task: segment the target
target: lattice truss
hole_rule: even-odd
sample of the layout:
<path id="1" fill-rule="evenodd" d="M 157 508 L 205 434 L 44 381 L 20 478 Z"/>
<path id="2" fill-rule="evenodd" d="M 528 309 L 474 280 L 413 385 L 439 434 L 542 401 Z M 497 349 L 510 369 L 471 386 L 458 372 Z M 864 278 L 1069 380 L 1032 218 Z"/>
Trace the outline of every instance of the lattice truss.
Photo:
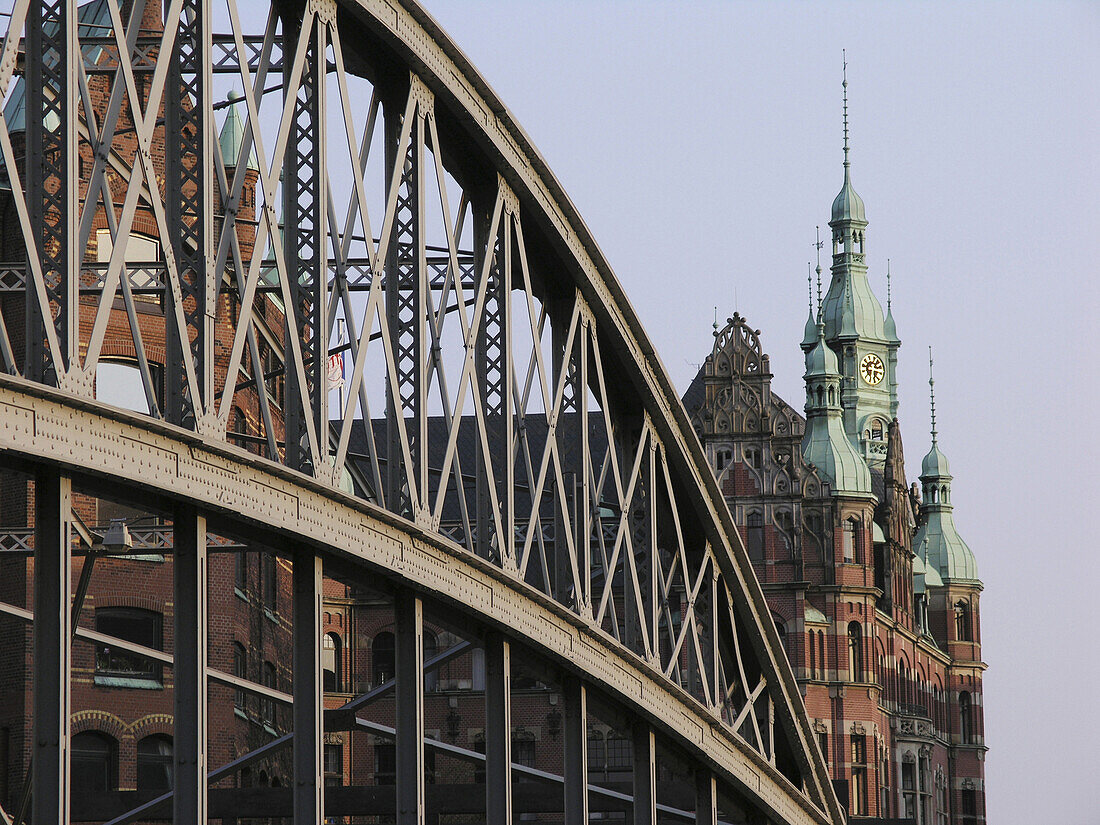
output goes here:
<path id="1" fill-rule="evenodd" d="M 543 202 L 515 183 L 523 178 L 466 133 L 491 128 L 436 100 L 439 83 L 353 46 L 370 8 L 338 9 L 333 0 L 272 6 L 255 32 L 236 1 L 170 0 L 163 32 L 142 28 L 142 2 L 124 20 L 118 0 L 101 0 L 94 22 L 71 2 L 15 2 L 0 58 L 0 147 L 26 257 L 0 265 L 0 356 L 4 370 L 91 399 L 107 346 L 131 353 L 147 413 L 353 492 L 449 540 L 569 610 L 675 685 L 766 759 L 813 751 L 795 716 L 798 702 L 779 677 L 778 636 L 747 594 L 756 585 L 732 523 L 718 519 L 696 463 L 666 406 L 646 388 L 603 285 L 591 283 Z M 828 792 L 803 756 L 795 782 L 820 805 Z M 233 107 L 242 126 L 234 157 L 223 156 L 219 130 Z M 23 126 L 9 122 L 19 66 L 25 65 Z M 330 390 L 330 355 L 343 355 L 342 392 Z M 134 255 L 137 236 L 155 240 L 155 260 Z M 164 339 L 150 341 L 150 307 Z M 15 320 L 26 329 L 25 343 L 9 334 Z"/>

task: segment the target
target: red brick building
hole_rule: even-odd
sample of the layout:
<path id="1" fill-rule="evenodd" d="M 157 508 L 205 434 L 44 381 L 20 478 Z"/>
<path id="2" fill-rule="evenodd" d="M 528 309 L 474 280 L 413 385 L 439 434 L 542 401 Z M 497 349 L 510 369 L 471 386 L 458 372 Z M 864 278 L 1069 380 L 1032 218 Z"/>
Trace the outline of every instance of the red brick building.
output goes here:
<path id="1" fill-rule="evenodd" d="M 865 207 L 851 184 L 845 144 L 844 185 L 832 207 L 832 277 L 827 294 L 808 319 L 802 347 L 806 355 L 806 417 L 772 392 L 770 365 L 759 336 L 739 314 L 715 333 L 714 347 L 683 399 L 744 539 L 783 640 L 836 790 L 853 817 L 903 818 L 925 825 L 974 825 L 985 821 L 981 638 L 979 600 L 982 589 L 974 557 L 953 524 L 949 467 L 938 445 L 933 407 L 932 447 L 922 462 L 918 486 L 906 473 L 897 408 L 896 362 L 900 344 L 889 304 L 885 316 L 867 281 Z"/>

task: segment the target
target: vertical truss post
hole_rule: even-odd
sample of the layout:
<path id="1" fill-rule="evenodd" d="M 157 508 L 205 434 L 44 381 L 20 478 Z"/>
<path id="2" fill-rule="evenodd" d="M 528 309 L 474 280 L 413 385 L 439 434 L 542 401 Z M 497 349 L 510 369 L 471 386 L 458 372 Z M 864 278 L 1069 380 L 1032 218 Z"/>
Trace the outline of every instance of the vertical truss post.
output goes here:
<path id="1" fill-rule="evenodd" d="M 71 480 L 51 470 L 43 470 L 35 475 L 34 622 L 33 637 L 33 686 L 32 825 L 56 825 L 69 822 L 69 739 L 70 711 L 71 561 L 70 550 Z"/>
<path id="2" fill-rule="evenodd" d="M 328 472 L 327 361 L 328 357 L 326 220 L 327 214 L 325 135 L 325 68 L 328 28 L 316 15 L 310 19 L 313 27 L 296 97 L 284 169 L 283 185 L 284 245 L 290 289 L 295 304 L 286 311 L 286 334 L 296 336 L 301 346 L 305 385 L 300 384 L 297 369 L 291 366 L 292 354 L 287 346 L 285 423 L 286 427 L 286 463 L 294 469 L 317 476 Z M 293 42 L 301 27 L 301 20 L 284 15 L 284 42 Z M 311 421 L 322 466 L 314 466 L 316 460 L 311 450 L 308 417 Z M 284 58 L 284 83 L 289 83 L 293 60 Z"/>
<path id="3" fill-rule="evenodd" d="M 173 256 L 177 264 L 185 330 L 176 331 L 176 315 L 166 307 L 166 415 L 173 423 L 196 427 L 214 396 L 214 330 L 219 284 L 218 274 L 213 271 L 213 154 L 211 142 L 213 123 L 210 63 L 212 58 L 210 3 L 205 0 L 184 0 L 181 18 L 167 25 L 178 25 L 166 90 L 165 121 L 165 195 Z M 190 397 L 183 358 L 190 358 L 195 366 L 199 398 Z M 172 290 L 165 290 L 166 302 L 174 301 Z M 181 341 L 190 341 L 189 352 L 183 352 Z M 136 15 L 134 25 L 142 18 Z"/>
<path id="4" fill-rule="evenodd" d="M 581 416 L 581 343 L 588 332 L 583 320 L 572 349 L 566 350 L 568 330 L 578 296 L 572 295 L 567 298 L 554 299 L 550 305 L 552 353 L 552 397 L 563 368 L 567 371 L 556 436 L 565 480 L 564 500 L 559 501 L 554 516 L 554 596 L 561 603 L 581 609 L 587 603 L 586 594 L 591 585 L 590 566 L 582 562 L 590 555 L 591 531 L 585 534 L 583 525 L 589 522 L 584 511 L 588 500 L 587 456 L 587 419 Z M 574 538 L 581 583 L 585 593 L 572 593 L 573 580 L 569 546 L 565 535 L 570 529 Z"/>
<path id="5" fill-rule="evenodd" d="M 490 633 L 485 644 L 486 670 L 485 711 L 485 748 L 486 822 L 491 823 L 512 823 L 511 749 L 510 658 L 510 644 L 500 633 Z"/>
<path id="6" fill-rule="evenodd" d="M 647 540 L 640 548 L 634 547 L 639 556 L 641 588 L 645 604 L 647 624 L 650 640 L 650 648 L 653 660 L 661 664 L 660 629 L 661 592 L 660 585 L 660 549 L 658 545 L 657 512 L 657 473 L 658 443 L 652 432 L 649 438 L 643 473 L 646 496 L 644 506 L 645 536 Z M 672 648 L 674 629 L 670 623 L 667 631 L 669 635 L 669 648 Z M 689 574 L 684 569 L 683 574 L 686 580 Z"/>
<path id="7" fill-rule="evenodd" d="M 207 818 L 207 678 L 206 671 L 207 649 L 207 543 L 206 518 L 191 505 L 180 505 L 174 513 L 174 664 L 173 668 L 175 716 L 174 737 L 174 787 L 173 806 L 174 822 L 205 823 Z"/>
<path id="8" fill-rule="evenodd" d="M 389 483 L 387 498 L 390 509 L 401 515 L 412 516 L 413 489 L 420 490 L 422 480 L 426 479 L 425 406 L 426 383 L 424 282 L 427 276 L 419 264 L 422 245 L 422 178 L 423 117 L 413 110 L 412 136 L 404 154 L 399 156 L 404 102 L 394 96 L 384 104 L 387 169 L 401 168 L 392 233 L 385 263 L 386 309 L 391 348 L 397 371 L 397 395 L 388 387 L 388 433 L 387 460 Z M 405 420 L 411 465 L 403 472 L 401 439 L 397 421 L 399 416 Z"/>
<path id="9" fill-rule="evenodd" d="M 577 677 L 571 675 L 566 677 L 563 687 L 564 717 L 563 731 L 564 743 L 564 825 L 589 825 L 589 814 L 587 788 L 588 780 L 587 692 L 584 683 Z"/>
<path id="10" fill-rule="evenodd" d="M 322 821 L 323 801 L 322 762 L 322 725 L 323 699 L 321 679 L 321 663 L 322 559 L 311 551 L 302 549 L 295 555 L 293 563 L 293 760 L 294 779 L 293 796 L 293 822 L 297 825 L 316 825 Z"/>
<path id="11" fill-rule="evenodd" d="M 697 825 L 718 825 L 717 793 L 716 779 L 710 770 L 702 766 L 697 766 L 695 773 L 695 821 Z"/>
<path id="12" fill-rule="evenodd" d="M 55 317 L 43 318 L 38 287 L 27 266 L 25 376 L 33 380 L 59 384 L 69 370 L 78 366 L 78 335 L 79 315 L 78 292 L 81 255 L 77 250 L 79 182 L 77 171 L 77 61 L 81 59 L 77 36 L 76 3 L 65 0 L 40 0 L 30 3 L 27 20 L 26 170 L 27 200 L 36 250 L 27 252 L 40 258 L 45 293 L 44 297 Z M 54 363 L 47 352 L 45 324 L 53 323 L 63 363 Z"/>
<path id="13" fill-rule="evenodd" d="M 411 591 L 400 590 L 395 598 L 396 708 L 396 825 L 423 825 L 425 818 L 425 754 L 423 740 L 424 720 L 423 673 L 423 601 Z"/>
<path id="14" fill-rule="evenodd" d="M 651 726 L 646 722 L 639 720 L 632 727 L 633 749 L 633 825 L 657 825 L 656 796 L 656 758 L 655 737 Z"/>
<path id="15" fill-rule="evenodd" d="M 648 574 L 653 565 L 651 539 L 651 515 L 653 471 L 652 455 L 643 442 L 645 438 L 643 423 L 644 416 L 631 417 L 616 435 L 617 447 L 620 451 L 620 467 L 631 467 L 639 450 L 645 449 L 632 500 L 623 502 L 623 507 L 629 509 L 630 515 L 627 526 L 631 536 L 633 559 L 626 559 L 627 547 L 623 551 L 622 570 L 624 642 L 629 648 L 644 658 L 651 637 L 652 621 L 649 598 Z M 633 561 L 638 579 L 638 597 L 635 592 L 630 566 Z"/>
<path id="16" fill-rule="evenodd" d="M 475 194 L 470 204 L 473 220 L 474 271 L 478 276 L 484 271 L 485 261 L 489 260 L 488 283 L 482 320 L 475 343 L 475 359 L 478 390 L 488 429 L 486 437 L 492 451 L 494 442 L 494 429 L 490 423 L 499 404 L 489 403 L 501 393 L 499 370 L 499 334 L 496 307 L 496 291 L 494 287 L 499 281 L 498 236 L 490 238 L 493 201 Z M 484 455 L 478 450 L 476 466 L 476 541 L 471 548 L 482 558 L 491 558 L 494 529 L 492 515 L 492 501 L 497 492 L 489 487 L 489 468 L 493 467 L 491 456 Z"/>

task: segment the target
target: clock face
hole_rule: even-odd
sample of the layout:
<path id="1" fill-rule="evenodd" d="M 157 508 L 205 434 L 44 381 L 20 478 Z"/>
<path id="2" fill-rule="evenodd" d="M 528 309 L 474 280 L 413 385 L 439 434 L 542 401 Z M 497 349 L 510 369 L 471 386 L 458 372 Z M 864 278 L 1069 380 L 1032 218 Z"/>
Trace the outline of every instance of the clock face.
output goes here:
<path id="1" fill-rule="evenodd" d="M 882 361 L 876 354 L 866 354 L 860 362 L 859 371 L 861 376 L 868 385 L 874 386 L 881 382 L 885 374 L 885 369 Z"/>

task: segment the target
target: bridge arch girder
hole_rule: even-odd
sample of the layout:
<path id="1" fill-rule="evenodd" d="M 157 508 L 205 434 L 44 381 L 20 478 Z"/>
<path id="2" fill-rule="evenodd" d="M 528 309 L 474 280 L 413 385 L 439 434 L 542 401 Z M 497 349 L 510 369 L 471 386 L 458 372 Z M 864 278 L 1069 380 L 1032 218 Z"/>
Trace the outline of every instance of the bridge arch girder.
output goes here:
<path id="1" fill-rule="evenodd" d="M 71 80 L 28 79 L 28 106 L 47 106 L 65 127 L 51 132 L 32 116 L 23 125 L 31 147 L 60 140 L 57 165 L 43 174 L 64 184 L 53 195 L 13 148 L 14 125 L 0 119 L 0 141 L 27 254 L 21 285 L 26 312 L 5 304 L 5 318 L 22 316 L 31 332 L 23 351 L 0 329 L 6 368 L 25 377 L 0 380 L 11 414 L 9 455 L 103 475 L 188 500 L 205 512 L 278 529 L 339 552 L 361 545 L 364 523 L 390 525 L 401 537 L 397 555 L 352 555 L 436 592 L 482 579 L 480 615 L 514 629 L 557 658 L 575 658 L 592 639 L 618 670 L 634 668 L 652 696 L 629 700 L 652 718 L 663 702 L 707 724 L 694 746 L 717 766 L 721 747 L 735 746 L 724 769 L 769 809 L 792 821 L 840 821 L 838 808 L 747 555 L 669 379 L 598 247 L 537 151 L 484 80 L 417 3 L 379 1 L 278 3 L 261 35 L 250 33 L 230 3 L 230 37 L 215 36 L 211 11 L 201 0 L 173 0 L 166 19 L 182 21 L 145 42 L 107 0 L 109 38 L 84 32 L 65 3 L 44 8 L 56 60 Z M 110 338 L 130 336 L 149 414 L 173 423 L 126 417 L 90 400 L 97 366 Z M 230 72 L 244 88 L 241 140 L 232 159 L 215 139 L 216 76 Z M 0 87 L 9 85 L 21 27 L 46 25 L 19 1 L 0 64 Z M 352 356 L 346 403 L 331 411 L 327 367 L 331 353 Z M 143 220 L 161 247 L 157 263 L 127 260 L 134 225 Z M 84 252 L 98 220 L 111 235 L 110 259 L 93 266 Z M 162 302 L 164 318 L 150 330 L 137 319 L 142 293 Z M 156 120 L 163 101 L 171 123 L 193 124 L 167 136 Z M 75 173 L 83 151 L 95 156 L 87 182 Z M 139 69 L 153 77 L 146 99 L 135 92 Z M 430 579 L 432 564 L 467 577 Z M 494 612 L 497 592 L 509 594 L 509 614 Z M 547 621 L 524 625 L 523 605 Z M 263 450 L 269 461 L 249 456 L 240 445 Z"/>

